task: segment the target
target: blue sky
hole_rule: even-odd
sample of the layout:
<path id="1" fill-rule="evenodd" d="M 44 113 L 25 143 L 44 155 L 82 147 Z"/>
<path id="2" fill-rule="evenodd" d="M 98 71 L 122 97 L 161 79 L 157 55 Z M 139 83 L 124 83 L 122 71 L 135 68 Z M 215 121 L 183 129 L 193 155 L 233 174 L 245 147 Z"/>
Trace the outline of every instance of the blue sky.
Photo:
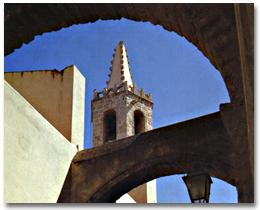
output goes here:
<path id="1" fill-rule="evenodd" d="M 153 127 L 156 128 L 175 123 L 207 114 L 218 111 L 220 103 L 225 103 L 230 101 L 225 85 L 221 76 L 217 70 L 212 66 L 207 58 L 194 46 L 185 39 L 173 32 L 166 31 L 159 26 L 155 26 L 149 23 L 140 23 L 124 19 L 117 21 L 98 21 L 93 24 L 82 24 L 63 29 L 57 32 L 47 33 L 41 36 L 36 36 L 35 40 L 19 49 L 5 58 L 5 71 L 10 71 L 48 69 L 62 69 L 68 65 L 75 64 L 79 69 L 86 79 L 85 130 L 85 148 L 91 148 L 91 139 L 90 105 L 93 89 L 101 90 L 106 86 L 113 50 L 119 41 L 123 40 L 127 49 L 131 67 L 132 77 L 139 90 L 142 86 L 146 92 L 151 92 L 154 103 L 153 116 Z M 158 197 L 158 202 L 189 202 L 187 191 L 179 175 L 174 176 L 161 178 L 157 180 Z M 213 179 L 212 191 L 211 193 L 210 202 L 235 202 L 237 201 L 235 188 L 220 180 Z"/>

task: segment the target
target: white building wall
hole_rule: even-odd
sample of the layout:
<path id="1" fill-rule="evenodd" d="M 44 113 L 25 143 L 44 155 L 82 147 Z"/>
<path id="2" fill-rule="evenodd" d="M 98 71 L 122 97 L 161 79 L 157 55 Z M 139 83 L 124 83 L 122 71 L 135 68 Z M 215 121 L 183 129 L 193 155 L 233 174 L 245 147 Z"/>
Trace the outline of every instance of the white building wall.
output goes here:
<path id="1" fill-rule="evenodd" d="M 125 194 L 119 198 L 116 202 L 117 203 L 136 203 L 136 202 L 129 194 Z"/>
<path id="2" fill-rule="evenodd" d="M 153 180 L 146 183 L 147 187 L 147 203 L 157 203 L 157 190 L 156 183 L 156 179 Z"/>
<path id="3" fill-rule="evenodd" d="M 6 72 L 4 75 L 5 80 L 20 94 L 49 122 L 70 142 L 78 146 L 79 150 L 83 149 L 84 145 L 84 118 L 85 96 L 85 79 L 75 65 L 70 65 L 61 71 L 55 70 L 42 70 L 34 71 L 12 72 Z"/>
<path id="4" fill-rule="evenodd" d="M 4 82 L 4 199 L 6 203 L 54 203 L 57 201 L 71 162 L 77 150 L 75 145 L 71 143 L 53 126 L 30 104 L 15 90 L 6 82 Z"/>

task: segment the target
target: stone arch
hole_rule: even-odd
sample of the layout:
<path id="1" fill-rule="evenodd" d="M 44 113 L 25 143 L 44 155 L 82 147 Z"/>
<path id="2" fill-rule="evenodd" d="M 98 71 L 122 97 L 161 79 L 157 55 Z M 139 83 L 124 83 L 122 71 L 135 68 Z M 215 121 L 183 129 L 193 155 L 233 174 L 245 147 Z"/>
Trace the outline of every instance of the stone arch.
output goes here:
<path id="1" fill-rule="evenodd" d="M 115 20 L 125 18 L 136 21 L 148 21 L 155 25 L 160 25 L 166 30 L 175 32 L 184 37 L 198 48 L 221 73 L 227 86 L 231 101 L 237 100 L 234 88 L 239 91 L 237 83 L 239 79 L 227 72 L 236 69 L 240 69 L 239 53 L 238 38 L 236 28 L 234 4 L 138 4 L 34 4 L 5 4 L 5 55 L 10 54 L 15 49 L 21 47 L 23 43 L 28 43 L 33 40 L 36 35 L 40 35 L 46 32 L 59 30 L 61 28 L 83 23 L 92 23 L 98 20 Z"/>
<path id="2" fill-rule="evenodd" d="M 152 160 L 146 161 L 140 164 L 138 164 L 124 173 L 120 174 L 111 180 L 94 193 L 90 198 L 84 202 L 97 203 L 109 203 L 114 202 L 118 199 L 124 194 L 127 193 L 134 188 L 146 183 L 149 181 L 165 176 L 180 174 L 183 174 L 192 171 L 197 170 L 193 167 L 187 167 L 179 168 L 180 165 L 187 165 L 177 161 L 176 159 L 171 159 L 169 156 L 159 160 Z M 233 180 L 229 180 L 229 178 L 225 176 L 218 177 L 218 173 L 215 172 L 222 169 L 216 168 L 213 170 L 207 170 L 211 177 L 214 177 L 226 182 L 227 183 L 236 186 Z M 201 165 L 202 168 L 209 168 L 209 166 L 204 165 L 201 161 L 194 164 Z M 168 164 L 169 160 L 175 161 L 176 165 L 172 164 L 170 167 Z M 217 164 L 221 165 L 226 163 L 217 162 Z M 157 170 L 157 173 L 153 172 Z"/>
<path id="3" fill-rule="evenodd" d="M 36 35 L 40 35 L 45 32 L 53 31 L 76 24 L 94 22 L 100 19 L 104 20 L 125 18 L 138 21 L 148 21 L 155 25 L 158 24 L 168 31 L 174 31 L 194 44 L 210 61 L 220 72 L 224 79 L 231 99 L 231 104 L 221 105 L 221 117 L 226 129 L 230 136 L 233 146 L 230 150 L 234 157 L 236 172 L 238 192 L 240 202 L 253 202 L 254 198 L 254 150 L 253 146 L 254 128 L 254 102 L 253 98 L 254 94 L 254 44 L 253 39 L 254 33 L 254 8 L 253 4 L 5 4 L 5 25 L 4 29 L 5 47 L 5 55 L 10 54 L 14 50 L 31 41 Z"/>
<path id="4" fill-rule="evenodd" d="M 9 54 L 15 49 L 21 47 L 23 43 L 27 43 L 33 40 L 35 35 L 40 35 L 46 32 L 59 30 L 64 27 L 68 27 L 75 24 L 94 22 L 98 20 L 114 20 L 124 18 L 136 21 L 148 21 L 155 25 L 161 25 L 165 30 L 174 31 L 185 38 L 196 46 L 211 62 L 220 71 L 225 63 L 232 58 L 226 53 L 228 57 L 224 56 L 216 56 L 218 53 L 232 50 L 233 46 L 231 40 L 238 41 L 235 32 L 234 16 L 234 4 L 220 5 L 222 4 L 39 4 L 35 5 L 31 4 L 5 4 L 5 55 Z M 220 39 L 221 31 L 225 31 L 225 39 Z M 19 18 L 22 21 L 18 24 L 14 21 Z M 214 49 L 218 46 L 219 49 Z M 32 23 L 39 23 L 37 25 Z M 11 34 L 17 34 L 14 36 Z M 45 14 L 47 11 L 48 15 Z"/>
<path id="5" fill-rule="evenodd" d="M 146 128 L 145 127 L 145 116 L 143 112 L 139 110 L 135 110 L 134 113 L 134 133 L 135 135 L 139 133 L 145 132 Z"/>
<path id="6" fill-rule="evenodd" d="M 103 121 L 103 136 L 104 142 L 111 141 L 111 140 L 115 140 L 117 137 L 117 120 L 116 111 L 114 109 L 110 109 L 104 112 Z"/>
<path id="7" fill-rule="evenodd" d="M 237 186 L 235 165 L 235 161 L 230 153 L 234 145 L 224 127 L 219 113 L 210 115 L 181 123 L 153 130 L 107 144 L 101 147 L 97 147 L 90 150 L 83 150 L 76 155 L 71 166 L 75 174 L 71 181 L 69 176 L 67 177 L 58 202 L 113 202 L 121 196 L 136 187 L 151 180 L 162 176 L 186 173 L 203 169 L 212 176 L 223 180 L 233 185 Z M 200 131 L 207 131 L 207 135 Z M 211 146 L 215 149 L 210 150 Z M 72 184 L 68 187 L 68 183 Z"/>

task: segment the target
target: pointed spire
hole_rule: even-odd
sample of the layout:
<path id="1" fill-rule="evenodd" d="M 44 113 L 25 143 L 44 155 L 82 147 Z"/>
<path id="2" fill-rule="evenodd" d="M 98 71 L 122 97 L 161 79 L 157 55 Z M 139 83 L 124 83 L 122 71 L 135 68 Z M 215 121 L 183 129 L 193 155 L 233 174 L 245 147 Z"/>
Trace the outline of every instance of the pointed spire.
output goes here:
<path id="1" fill-rule="evenodd" d="M 111 65 L 110 69 L 111 73 L 109 75 L 109 80 L 107 84 L 108 89 L 115 87 L 113 86 L 118 86 L 126 82 L 127 82 L 128 87 L 132 86 L 133 84 L 131 76 L 128 58 L 126 51 L 126 49 L 122 41 L 121 40 L 115 49 L 115 53 L 113 55 L 113 60 L 111 61 Z"/>

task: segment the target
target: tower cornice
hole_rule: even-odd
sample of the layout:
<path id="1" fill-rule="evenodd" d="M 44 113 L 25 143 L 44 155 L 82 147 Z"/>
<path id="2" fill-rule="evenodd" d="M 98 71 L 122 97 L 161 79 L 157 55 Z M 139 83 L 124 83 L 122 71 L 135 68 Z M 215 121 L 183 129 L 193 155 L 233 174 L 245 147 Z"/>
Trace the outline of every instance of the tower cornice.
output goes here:
<path id="1" fill-rule="evenodd" d="M 92 102 L 99 101 L 97 100 L 102 100 L 106 98 L 114 97 L 114 96 L 123 94 L 127 95 L 131 95 L 138 98 L 140 100 L 144 101 L 150 105 L 153 106 L 153 102 L 150 94 L 142 94 L 143 90 L 142 92 L 143 89 L 142 89 L 139 91 L 132 92 L 131 90 L 122 90 L 117 92 L 112 90 L 110 91 L 113 91 L 108 93 L 107 91 L 105 92 L 103 91 L 94 93 L 94 98 L 93 96 Z"/>

